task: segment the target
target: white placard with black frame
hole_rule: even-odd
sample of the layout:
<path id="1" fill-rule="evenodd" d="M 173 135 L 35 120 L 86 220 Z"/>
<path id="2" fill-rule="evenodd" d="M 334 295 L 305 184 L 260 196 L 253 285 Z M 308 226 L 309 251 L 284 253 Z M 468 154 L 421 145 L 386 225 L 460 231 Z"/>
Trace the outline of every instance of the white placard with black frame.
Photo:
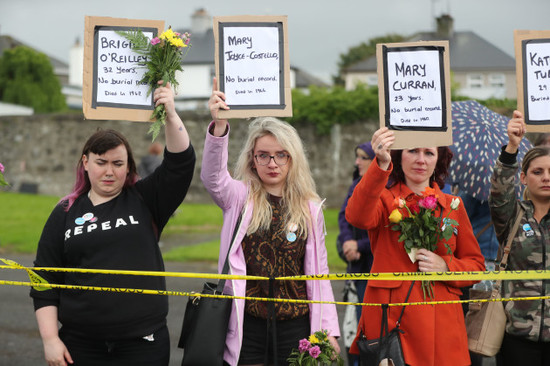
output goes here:
<path id="1" fill-rule="evenodd" d="M 450 145 L 452 140 L 449 81 L 450 77 L 448 47 L 448 42 L 444 41 L 420 42 L 385 44 L 377 44 L 377 61 L 379 73 L 379 91 L 380 125 L 395 131 L 396 140 L 392 148 L 396 149 L 418 147 L 443 146 Z"/>
<path id="2" fill-rule="evenodd" d="M 533 39 L 522 41 L 523 57 L 523 71 L 524 93 L 523 98 L 525 107 L 525 120 L 527 124 L 542 125 L 550 125 L 550 39 Z"/>
<path id="3" fill-rule="evenodd" d="M 443 49 L 439 47 L 417 46 L 419 47 L 397 47 L 393 48 L 383 47 L 384 67 L 384 83 L 386 92 L 385 99 L 386 111 L 385 118 L 387 127 L 391 129 L 437 131 L 445 131 L 447 127 L 446 115 L 445 84 L 443 69 Z"/>
<path id="4" fill-rule="evenodd" d="M 83 76 L 83 111 L 86 119 L 107 119 L 146 122 L 151 121 L 151 112 L 154 106 L 152 93 L 148 95 L 149 86 L 139 83 L 146 69 L 144 64 L 147 60 L 147 56 L 141 55 L 132 50 L 132 44 L 124 37 L 116 32 L 122 32 L 140 30 L 150 39 L 161 33 L 164 26 L 164 21 L 148 20 L 137 20 L 121 18 L 99 17 L 86 16 L 85 20 Z"/>
<path id="5" fill-rule="evenodd" d="M 128 27 L 118 27 L 107 26 L 103 27 L 96 27 L 94 41 L 94 75 L 92 108 L 98 107 L 96 106 L 152 110 L 154 108 L 152 92 L 148 94 L 149 86 L 140 82 L 146 70 L 143 63 L 147 61 L 147 56 L 137 54 L 132 49 L 131 42 L 117 32 L 136 31 Z M 153 28 L 140 29 L 149 40 L 157 36 L 157 29 Z"/>
<path id="6" fill-rule="evenodd" d="M 286 17 L 239 16 L 214 18 L 216 46 L 216 68 L 219 90 L 224 92 L 230 111 L 220 110 L 220 118 L 238 117 L 275 116 L 292 116 L 289 77 L 288 50 L 288 43 L 286 39 Z"/>

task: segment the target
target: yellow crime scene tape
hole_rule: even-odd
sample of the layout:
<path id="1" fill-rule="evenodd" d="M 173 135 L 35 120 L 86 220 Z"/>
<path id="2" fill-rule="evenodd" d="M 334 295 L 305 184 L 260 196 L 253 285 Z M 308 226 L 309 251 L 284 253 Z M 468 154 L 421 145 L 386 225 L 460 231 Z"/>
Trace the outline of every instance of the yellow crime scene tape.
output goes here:
<path id="1" fill-rule="evenodd" d="M 0 258 L 7 265 L 1 265 L 0 269 L 12 269 L 25 270 L 29 276 L 30 282 L 0 280 L 0 285 L 29 286 L 41 291 L 51 289 L 63 289 L 125 293 L 174 296 L 225 298 L 274 302 L 297 303 L 310 303 L 344 305 L 379 306 L 383 304 L 371 303 L 328 301 L 288 299 L 246 297 L 223 295 L 205 294 L 194 292 L 143 289 L 121 288 L 51 284 L 33 271 L 63 272 L 129 275 L 177 277 L 184 278 L 259 280 L 269 280 L 269 277 L 257 276 L 227 275 L 204 273 L 116 270 L 69 268 L 47 267 L 26 267 L 8 259 Z M 406 281 L 404 280 L 443 281 L 518 280 L 541 280 L 550 279 L 550 271 L 542 270 L 526 270 L 522 271 L 479 271 L 457 272 L 404 272 L 382 273 L 347 273 L 308 275 L 281 277 L 276 277 L 275 280 L 339 280 L 356 279 Z M 495 301 L 517 301 L 549 299 L 550 295 L 546 296 L 486 299 L 453 300 L 445 301 L 430 301 L 388 304 L 389 306 L 418 305 L 437 305 L 475 302 L 476 303 Z"/>

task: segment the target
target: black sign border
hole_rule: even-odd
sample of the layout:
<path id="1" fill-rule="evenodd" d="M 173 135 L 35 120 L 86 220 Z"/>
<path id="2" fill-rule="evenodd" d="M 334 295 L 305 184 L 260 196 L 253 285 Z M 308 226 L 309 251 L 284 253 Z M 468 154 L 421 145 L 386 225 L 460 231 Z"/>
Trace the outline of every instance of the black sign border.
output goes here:
<path id="1" fill-rule="evenodd" d="M 531 125 L 550 125 L 550 119 L 548 120 L 531 121 L 529 115 L 529 94 L 527 68 L 527 61 L 526 48 L 529 43 L 550 43 L 550 38 L 540 38 L 538 39 L 531 39 L 523 40 L 521 45 L 522 53 L 523 71 L 522 69 L 523 81 L 523 99 L 524 105 L 525 123 Z"/>
<path id="2" fill-rule="evenodd" d="M 224 42 L 224 27 L 238 27 L 242 28 L 247 27 L 274 27 L 278 28 L 279 38 L 279 84 L 280 104 L 265 104 L 247 105 L 227 104 L 230 108 L 235 110 L 262 109 L 280 109 L 282 110 L 286 108 L 285 97 L 284 58 L 285 60 L 283 22 L 219 22 L 218 28 L 219 30 L 219 83 L 220 91 L 225 93 Z"/>
<path id="3" fill-rule="evenodd" d="M 137 29 L 143 32 L 152 32 L 154 37 L 158 36 L 158 28 L 142 27 L 112 26 L 96 26 L 94 29 L 93 58 L 92 101 L 91 106 L 94 110 L 98 107 L 123 108 L 127 109 L 154 110 L 153 93 L 149 96 L 151 101 L 150 105 L 141 105 L 120 103 L 100 102 L 97 101 L 98 66 L 98 43 L 99 31 L 134 31 Z"/>
<path id="4" fill-rule="evenodd" d="M 385 113 L 384 118 L 386 127 L 393 130 L 406 131 L 447 131 L 447 111 L 448 107 L 446 97 L 446 87 L 445 78 L 444 59 L 445 47 L 441 46 L 414 46 L 394 47 L 382 46 L 383 60 L 383 73 L 385 107 Z M 388 52 L 408 52 L 411 51 L 438 51 L 439 57 L 439 64 L 441 87 L 441 104 L 442 108 L 441 112 L 442 118 L 442 127 L 413 127 L 393 126 L 390 122 L 390 111 L 389 88 L 388 65 L 387 59 L 388 55 Z"/>

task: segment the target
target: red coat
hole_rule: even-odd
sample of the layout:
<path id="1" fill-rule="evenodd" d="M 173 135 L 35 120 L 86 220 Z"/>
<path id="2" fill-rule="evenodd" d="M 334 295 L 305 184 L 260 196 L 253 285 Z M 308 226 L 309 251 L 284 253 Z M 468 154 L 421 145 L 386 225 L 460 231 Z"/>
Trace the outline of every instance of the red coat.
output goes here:
<path id="1" fill-rule="evenodd" d="M 409 206 L 419 198 L 404 184 L 397 184 L 389 189 L 385 188 L 391 169 L 387 171 L 381 170 L 375 160 L 356 187 L 346 209 L 346 218 L 353 226 L 368 230 L 374 261 L 371 273 L 390 272 L 416 272 L 419 266 L 410 260 L 403 246 L 398 240 L 399 232 L 390 230 L 389 216 L 393 208 L 394 197 L 404 198 Z M 402 345 L 406 363 L 413 366 L 418 365 L 457 366 L 470 364 L 463 310 L 461 304 L 447 304 L 445 305 L 415 305 L 406 307 L 401 323 L 401 328 L 405 333 L 401 335 Z M 459 223 L 457 234 L 452 236 L 448 242 L 453 252 L 452 256 L 447 253 L 447 248 L 440 242 L 435 252 L 445 260 L 450 271 L 481 271 L 485 269 L 484 260 L 465 209 L 461 201 L 458 210 L 452 211 L 449 217 Z M 411 281 L 379 281 L 369 280 L 364 299 L 365 303 L 404 303 Z M 361 329 L 368 339 L 374 339 L 380 337 L 381 317 L 381 308 L 374 306 L 364 306 L 358 328 L 358 334 Z M 435 281 L 434 294 L 435 300 L 458 300 L 462 292 L 460 288 L 475 283 L 464 281 Z M 453 196 L 443 193 L 435 183 L 439 209 L 443 208 L 443 217 L 447 216 Z M 408 302 L 420 302 L 424 300 L 420 281 L 416 281 Z M 402 307 L 389 307 L 389 329 L 394 328 Z M 359 353 L 355 339 L 351 349 L 352 353 Z"/>

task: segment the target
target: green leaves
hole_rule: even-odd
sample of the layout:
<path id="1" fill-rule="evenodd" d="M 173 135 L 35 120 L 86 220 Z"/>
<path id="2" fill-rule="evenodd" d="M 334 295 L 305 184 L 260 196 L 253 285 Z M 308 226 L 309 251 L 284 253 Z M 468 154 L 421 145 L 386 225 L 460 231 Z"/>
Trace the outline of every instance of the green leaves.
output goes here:
<path id="1" fill-rule="evenodd" d="M 61 111 L 66 109 L 66 102 L 61 90 L 61 85 L 55 74 L 49 58 L 45 54 L 37 52 L 25 46 L 19 46 L 12 49 L 5 50 L 3 55 L 0 59 L 0 100 L 4 102 L 28 106 L 33 108 L 35 113 L 44 113 Z"/>
<path id="2" fill-rule="evenodd" d="M 147 61 L 141 65 L 146 68 L 140 83 L 148 84 L 148 96 L 152 93 L 154 89 L 158 87 L 158 82 L 162 80 L 163 82 L 162 86 L 166 86 L 168 82 L 175 89 L 179 84 L 176 78 L 176 71 L 183 71 L 181 64 L 183 56 L 183 48 L 179 48 L 173 45 L 169 42 L 161 41 L 154 45 L 151 42 L 140 30 L 125 32 L 116 32 L 120 35 L 124 37 L 132 43 L 132 50 L 137 53 L 147 57 Z M 166 111 L 164 105 L 158 105 L 153 111 L 151 118 L 155 120 L 151 126 L 148 133 L 152 135 L 152 142 L 156 139 L 165 123 L 166 119 Z M 186 52 L 190 49 L 186 47 Z"/>

